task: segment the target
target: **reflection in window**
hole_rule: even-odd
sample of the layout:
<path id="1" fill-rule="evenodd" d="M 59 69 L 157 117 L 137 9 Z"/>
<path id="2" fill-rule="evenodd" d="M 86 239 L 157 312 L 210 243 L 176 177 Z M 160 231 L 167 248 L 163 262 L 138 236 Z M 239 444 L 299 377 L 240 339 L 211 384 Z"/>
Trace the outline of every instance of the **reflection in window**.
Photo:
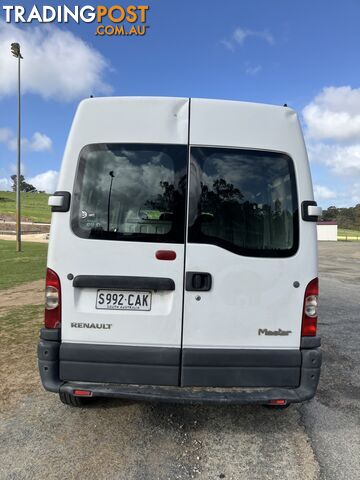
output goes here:
<path id="1" fill-rule="evenodd" d="M 71 214 L 73 231 L 82 238 L 117 239 L 140 241 L 184 242 L 185 199 L 187 146 L 130 144 L 99 144 L 85 147 L 81 152 L 75 186 L 73 206 Z"/>
<path id="2" fill-rule="evenodd" d="M 235 149 L 202 147 L 192 147 L 191 153 L 190 203 L 189 214 L 189 241 L 195 243 L 209 243 L 217 245 L 239 254 L 254 256 L 288 256 L 296 253 L 298 242 L 298 219 L 296 187 L 292 161 L 287 155 L 275 153 Z"/>

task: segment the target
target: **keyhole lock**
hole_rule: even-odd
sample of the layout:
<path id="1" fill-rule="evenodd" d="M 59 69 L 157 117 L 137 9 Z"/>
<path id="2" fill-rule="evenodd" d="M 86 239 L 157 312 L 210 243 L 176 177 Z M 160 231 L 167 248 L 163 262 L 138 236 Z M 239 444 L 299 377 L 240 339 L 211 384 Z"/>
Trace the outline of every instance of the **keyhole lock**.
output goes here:
<path id="1" fill-rule="evenodd" d="M 195 298 L 196 301 L 200 301 L 201 300 L 201 296 L 197 295 Z"/>

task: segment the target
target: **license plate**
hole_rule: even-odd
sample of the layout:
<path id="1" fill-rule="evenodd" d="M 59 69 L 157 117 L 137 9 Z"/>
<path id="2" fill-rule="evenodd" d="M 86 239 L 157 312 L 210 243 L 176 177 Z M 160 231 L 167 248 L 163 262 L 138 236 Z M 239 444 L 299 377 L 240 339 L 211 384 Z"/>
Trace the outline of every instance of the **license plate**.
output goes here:
<path id="1" fill-rule="evenodd" d="M 151 311 L 152 292 L 136 291 L 103 290 L 98 290 L 96 300 L 96 309 L 122 310 Z"/>

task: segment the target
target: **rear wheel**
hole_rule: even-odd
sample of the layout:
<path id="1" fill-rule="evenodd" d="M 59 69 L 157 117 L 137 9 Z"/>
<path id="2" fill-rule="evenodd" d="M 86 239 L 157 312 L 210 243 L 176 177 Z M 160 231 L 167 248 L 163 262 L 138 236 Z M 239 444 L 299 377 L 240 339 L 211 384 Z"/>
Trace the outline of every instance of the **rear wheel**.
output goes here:
<path id="1" fill-rule="evenodd" d="M 59 395 L 60 401 L 66 405 L 68 405 L 74 407 L 82 407 L 86 406 L 89 402 L 90 398 L 84 398 L 75 396 L 66 392 L 60 392 Z"/>

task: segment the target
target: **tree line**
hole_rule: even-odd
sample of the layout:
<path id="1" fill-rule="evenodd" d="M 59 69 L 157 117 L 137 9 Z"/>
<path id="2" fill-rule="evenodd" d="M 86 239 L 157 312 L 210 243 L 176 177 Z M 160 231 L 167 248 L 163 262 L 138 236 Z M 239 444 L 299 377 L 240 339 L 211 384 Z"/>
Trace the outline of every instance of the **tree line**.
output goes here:
<path id="1" fill-rule="evenodd" d="M 24 175 L 20 175 L 20 190 L 21 192 L 32 193 L 46 193 L 43 191 L 39 191 L 31 184 L 25 181 Z M 13 183 L 12 186 L 12 191 L 16 192 L 17 186 L 17 174 L 16 176 L 15 174 L 10 177 Z"/>
<path id="2" fill-rule="evenodd" d="M 339 228 L 349 229 L 360 230 L 360 204 L 355 205 L 357 206 L 346 208 L 338 208 L 335 206 L 331 206 L 324 210 L 322 216 L 321 221 L 333 221 L 337 222 Z"/>

